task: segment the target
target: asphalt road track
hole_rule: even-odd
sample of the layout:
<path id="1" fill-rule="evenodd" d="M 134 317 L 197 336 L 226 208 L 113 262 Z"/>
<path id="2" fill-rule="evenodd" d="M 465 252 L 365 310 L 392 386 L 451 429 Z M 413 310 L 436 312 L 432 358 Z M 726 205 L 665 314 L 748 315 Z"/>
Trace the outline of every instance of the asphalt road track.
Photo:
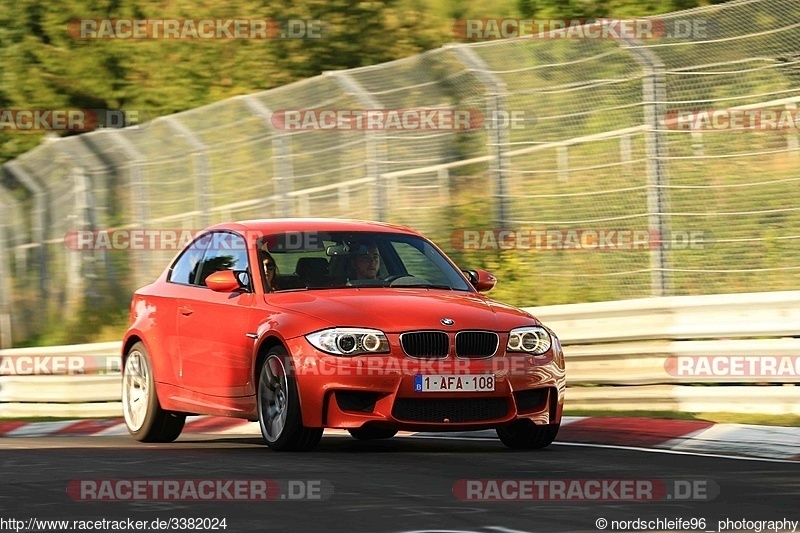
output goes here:
<path id="1" fill-rule="evenodd" d="M 800 520 L 800 464 L 560 444 L 538 452 L 509 451 L 497 440 L 411 436 L 379 442 L 362 442 L 343 436 L 325 436 L 315 452 L 302 454 L 274 453 L 253 436 L 184 435 L 177 443 L 145 446 L 126 437 L 17 438 L 0 440 L 0 518 L 151 520 L 170 517 L 226 517 L 229 531 L 325 532 L 330 531 L 376 532 L 439 531 L 509 532 L 594 531 L 597 518 L 609 520 L 706 518 L 708 531 L 716 531 L 717 520 Z M 455 499 L 452 489 L 456 480 L 468 478 L 623 479 L 710 479 L 720 487 L 720 495 L 712 501 L 603 502 L 466 502 Z M 75 502 L 67 496 L 66 486 L 73 479 L 240 479 L 244 478 L 323 479 L 334 485 L 334 496 L 325 501 L 219 502 Z"/>

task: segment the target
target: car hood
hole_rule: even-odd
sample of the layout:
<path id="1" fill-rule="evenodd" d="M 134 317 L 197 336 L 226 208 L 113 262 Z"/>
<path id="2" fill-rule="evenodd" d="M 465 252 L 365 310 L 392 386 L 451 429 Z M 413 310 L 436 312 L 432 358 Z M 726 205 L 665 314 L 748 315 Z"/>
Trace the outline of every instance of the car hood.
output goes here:
<path id="1" fill-rule="evenodd" d="M 347 327 L 366 327 L 379 329 L 387 333 L 397 333 L 413 330 L 454 330 L 478 329 L 502 332 L 516 327 L 538 323 L 532 315 L 516 308 L 493 301 L 479 294 L 459 291 L 416 289 L 347 288 L 343 289 L 299 291 L 265 295 L 265 301 L 271 306 L 278 307 L 289 312 L 298 312 L 338 326 Z M 441 321 L 447 317 L 454 321 L 453 326 L 444 326 Z"/>

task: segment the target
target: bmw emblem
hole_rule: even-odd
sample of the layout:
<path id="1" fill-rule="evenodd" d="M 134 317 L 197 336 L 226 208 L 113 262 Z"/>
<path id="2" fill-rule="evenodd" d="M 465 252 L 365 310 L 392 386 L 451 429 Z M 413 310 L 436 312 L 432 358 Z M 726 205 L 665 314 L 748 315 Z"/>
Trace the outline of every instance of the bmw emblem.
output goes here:
<path id="1" fill-rule="evenodd" d="M 442 324 L 446 326 L 450 326 L 454 325 L 454 320 L 453 320 L 449 318 L 442 318 L 441 321 Z"/>

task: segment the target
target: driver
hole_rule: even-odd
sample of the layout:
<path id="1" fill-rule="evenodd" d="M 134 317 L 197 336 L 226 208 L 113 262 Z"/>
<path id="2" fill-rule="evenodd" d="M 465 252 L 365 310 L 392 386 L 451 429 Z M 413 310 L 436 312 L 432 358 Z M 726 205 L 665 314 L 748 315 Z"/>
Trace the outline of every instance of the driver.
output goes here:
<path id="1" fill-rule="evenodd" d="M 378 272 L 380 268 L 380 257 L 376 244 L 372 242 L 366 242 L 351 254 L 351 265 L 355 273 L 355 279 L 361 280 L 364 279 L 377 279 Z"/>

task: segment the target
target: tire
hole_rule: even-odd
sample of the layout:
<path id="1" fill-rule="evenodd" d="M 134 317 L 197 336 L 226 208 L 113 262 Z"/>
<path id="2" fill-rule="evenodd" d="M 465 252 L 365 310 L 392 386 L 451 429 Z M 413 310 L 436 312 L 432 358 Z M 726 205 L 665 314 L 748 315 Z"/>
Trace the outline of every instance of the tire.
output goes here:
<path id="1" fill-rule="evenodd" d="M 128 351 L 123 369 L 122 403 L 125 422 L 129 432 L 136 440 L 143 442 L 165 443 L 175 441 L 181 433 L 185 423 L 186 415 L 163 410 L 160 405 L 157 395 L 151 360 L 143 343 L 137 342 Z"/>
<path id="2" fill-rule="evenodd" d="M 496 431 L 503 444 L 512 449 L 541 449 L 550 445 L 555 440 L 561 424 L 536 425 L 529 420 L 519 420 L 510 425 L 497 428 Z"/>
<path id="3" fill-rule="evenodd" d="M 291 362 L 283 346 L 276 346 L 269 351 L 259 370 L 258 389 L 257 398 L 259 422 L 263 438 L 271 449 L 278 451 L 310 451 L 316 447 L 323 435 L 323 428 L 309 428 L 302 425 L 300 402 L 295 379 L 286 369 L 291 369 Z"/>
<path id="4" fill-rule="evenodd" d="M 388 439 L 394 437 L 398 431 L 391 429 L 367 426 L 367 427 L 348 429 L 349 432 L 355 439 L 367 441 L 371 440 Z"/>

